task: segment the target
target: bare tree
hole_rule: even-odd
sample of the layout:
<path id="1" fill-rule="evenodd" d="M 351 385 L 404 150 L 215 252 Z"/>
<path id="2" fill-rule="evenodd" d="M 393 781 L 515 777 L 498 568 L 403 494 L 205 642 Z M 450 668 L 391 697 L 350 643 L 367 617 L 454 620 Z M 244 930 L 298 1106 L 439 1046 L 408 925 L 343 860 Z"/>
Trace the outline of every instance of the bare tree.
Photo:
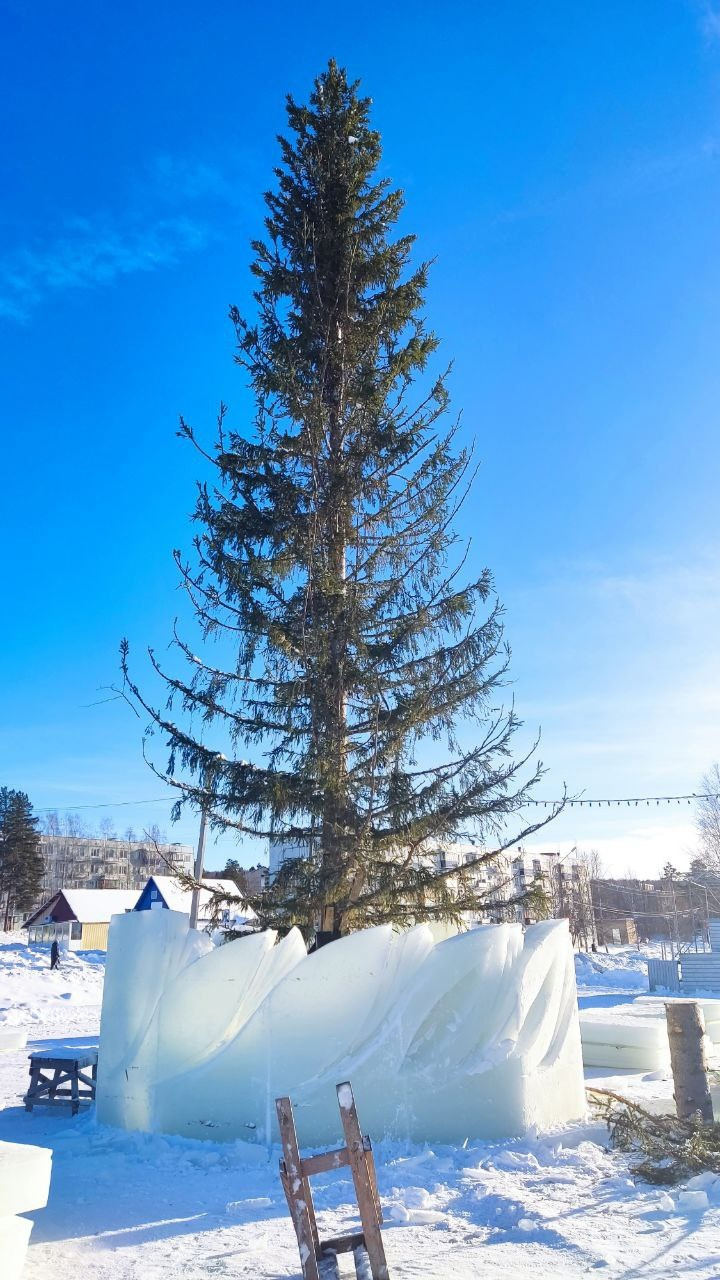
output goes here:
<path id="1" fill-rule="evenodd" d="M 112 818 L 105 816 L 107 817 L 103 817 L 99 825 L 100 834 L 105 839 L 110 839 L 115 838 L 116 834 L 115 826 Z"/>
<path id="2" fill-rule="evenodd" d="M 43 834 L 51 836 L 58 836 L 62 834 L 61 822 L 57 811 L 53 811 L 46 814 L 42 820 L 42 828 Z"/>
<path id="3" fill-rule="evenodd" d="M 577 850 L 575 857 L 577 862 L 582 866 L 586 868 L 588 877 L 592 881 L 606 878 L 606 869 L 598 849 L 591 849 L 589 850 Z"/>
<path id="4" fill-rule="evenodd" d="M 716 761 L 709 772 L 703 776 L 701 784 L 703 798 L 698 801 L 695 822 L 699 837 L 701 856 L 708 870 L 716 873 L 720 872 L 720 766 Z"/>
<path id="5" fill-rule="evenodd" d="M 85 838 L 91 834 L 86 822 L 76 813 L 66 812 L 63 816 L 61 823 L 62 833 L 64 835 Z"/>

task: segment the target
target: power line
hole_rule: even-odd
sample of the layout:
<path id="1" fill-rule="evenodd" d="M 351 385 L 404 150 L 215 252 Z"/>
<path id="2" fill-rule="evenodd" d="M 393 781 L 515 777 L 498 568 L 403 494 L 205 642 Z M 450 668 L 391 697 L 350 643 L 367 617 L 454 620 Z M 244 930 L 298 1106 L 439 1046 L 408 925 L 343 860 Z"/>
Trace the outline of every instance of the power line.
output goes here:
<path id="1" fill-rule="evenodd" d="M 77 805 L 59 804 L 45 808 L 34 809 L 34 813 L 52 813 L 61 810 L 68 810 L 74 812 L 88 810 L 134 806 L 167 802 L 173 798 L 169 795 L 152 799 L 134 800 Z"/>

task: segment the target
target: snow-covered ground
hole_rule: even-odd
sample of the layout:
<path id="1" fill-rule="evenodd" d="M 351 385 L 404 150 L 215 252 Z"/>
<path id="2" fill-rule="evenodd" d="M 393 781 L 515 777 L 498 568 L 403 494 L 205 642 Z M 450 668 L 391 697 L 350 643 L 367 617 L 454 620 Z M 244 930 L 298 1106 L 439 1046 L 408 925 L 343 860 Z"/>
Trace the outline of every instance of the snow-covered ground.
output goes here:
<path id="1" fill-rule="evenodd" d="M 632 1181 L 624 1158 L 607 1150 L 604 1127 L 590 1123 L 516 1141 L 427 1148 L 378 1143 L 375 1149 L 386 1220 L 384 1235 L 392 1280 L 493 1277 L 553 1280 L 591 1275 L 659 1280 L 679 1274 L 685 1280 L 717 1280 L 720 1275 L 720 1179 L 703 1178 L 708 1208 L 683 1204 L 682 1188 L 669 1192 Z M 51 1146 L 54 1154 L 49 1206 L 36 1214 L 24 1280 L 64 1280 L 74 1274 L 92 1274 L 95 1280 L 195 1280 L 208 1277 L 271 1280 L 300 1276 L 297 1248 L 277 1175 L 278 1153 L 236 1142 L 226 1145 L 123 1132 L 97 1126 L 92 1111 L 74 1119 L 63 1109 L 24 1112 L 20 1101 L 27 1081 L 27 1052 L 0 1058 L 0 1139 Z M 50 973 L 46 951 L 29 949 L 19 937 L 0 943 L 0 1023 L 28 1026 L 29 1047 L 97 1043 L 103 971 L 102 955 L 67 956 L 59 972 Z M 579 998 L 585 1006 L 629 999 L 647 989 L 639 953 L 620 948 L 611 956 L 578 957 Z M 322 1234 L 334 1234 L 352 1223 L 351 1183 L 345 1170 L 312 1179 Z M 624 1092 L 670 1106 L 670 1081 L 635 1073 L 607 1078 L 593 1071 L 594 1083 L 610 1083 Z M 345 1258 L 343 1275 L 354 1275 L 351 1262 Z"/>

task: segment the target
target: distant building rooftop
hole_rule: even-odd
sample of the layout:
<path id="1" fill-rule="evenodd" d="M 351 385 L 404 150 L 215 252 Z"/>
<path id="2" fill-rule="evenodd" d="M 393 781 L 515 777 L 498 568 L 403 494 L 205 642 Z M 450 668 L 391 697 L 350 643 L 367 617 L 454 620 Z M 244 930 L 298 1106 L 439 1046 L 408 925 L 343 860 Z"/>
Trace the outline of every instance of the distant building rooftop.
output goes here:
<path id="1" fill-rule="evenodd" d="M 131 911 L 138 900 L 138 891 L 132 890 L 69 889 L 59 891 L 43 902 L 26 920 L 26 927 L 49 915 L 57 915 L 60 907 L 63 919 L 74 919 L 82 923 L 108 923 L 113 915 Z M 63 903 L 70 912 L 62 911 Z"/>

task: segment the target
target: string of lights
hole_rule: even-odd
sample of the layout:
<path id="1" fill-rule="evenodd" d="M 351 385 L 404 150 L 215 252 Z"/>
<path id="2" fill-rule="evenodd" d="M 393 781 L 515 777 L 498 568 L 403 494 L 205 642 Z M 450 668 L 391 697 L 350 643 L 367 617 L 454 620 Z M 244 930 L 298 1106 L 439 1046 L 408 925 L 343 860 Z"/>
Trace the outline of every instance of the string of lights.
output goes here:
<path id="1" fill-rule="evenodd" d="M 574 797 L 564 799 L 565 807 L 632 807 L 671 804 L 692 804 L 699 801 L 712 800 L 720 801 L 720 793 L 692 793 L 683 795 L 626 797 L 620 798 L 596 798 Z M 62 804 L 36 809 L 36 813 L 51 813 L 61 810 L 70 809 L 74 811 L 114 808 L 171 802 L 178 797 L 167 795 L 162 797 L 76 805 Z M 547 808 L 557 807 L 563 804 L 563 800 L 537 799 L 528 799 L 525 805 Z"/>
<path id="2" fill-rule="evenodd" d="M 720 794 L 712 793 L 691 793 L 683 795 L 588 799 L 584 797 L 575 797 L 569 798 L 564 801 L 566 807 L 636 807 L 641 806 L 681 804 L 686 803 L 691 806 L 694 802 L 706 800 L 720 800 Z M 525 802 L 529 805 L 544 807 L 558 807 L 564 802 L 560 800 L 542 800 L 532 799 Z"/>

